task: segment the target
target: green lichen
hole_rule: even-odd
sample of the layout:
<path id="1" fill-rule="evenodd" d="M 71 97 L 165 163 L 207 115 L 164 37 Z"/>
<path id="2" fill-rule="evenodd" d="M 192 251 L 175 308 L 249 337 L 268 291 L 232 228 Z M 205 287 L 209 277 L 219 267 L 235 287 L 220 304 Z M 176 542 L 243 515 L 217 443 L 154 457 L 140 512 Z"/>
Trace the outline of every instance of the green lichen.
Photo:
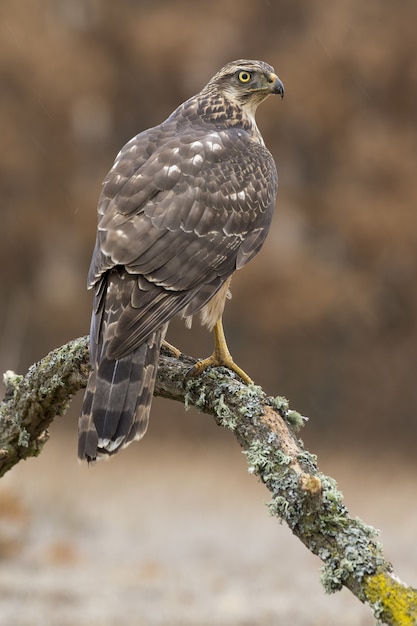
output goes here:
<path id="1" fill-rule="evenodd" d="M 317 473 L 317 456 L 305 450 L 297 455 L 297 461 L 310 473 Z M 300 441 L 299 444 L 301 448 L 304 444 Z"/>
<path id="2" fill-rule="evenodd" d="M 216 401 L 214 408 L 216 414 L 219 418 L 221 425 L 230 430 L 233 431 L 235 430 L 239 422 L 238 417 L 233 413 L 228 405 L 224 401 L 224 395 L 222 392 L 219 397 Z"/>
<path id="3" fill-rule="evenodd" d="M 189 408 L 193 406 L 202 411 L 205 409 L 207 402 L 206 393 L 204 388 L 199 381 L 192 378 L 190 378 L 186 381 L 184 398 L 184 402 L 185 410 L 189 410 Z M 199 391 L 197 398 L 195 392 L 197 387 L 198 393 Z"/>
<path id="4" fill-rule="evenodd" d="M 247 450 L 242 452 L 246 455 L 250 473 L 254 473 L 258 475 L 263 474 L 266 472 L 269 473 L 273 470 L 274 466 L 273 460 L 271 458 L 271 448 L 262 443 L 260 440 L 254 440 Z"/>
<path id="5" fill-rule="evenodd" d="M 301 518 L 303 497 L 301 496 L 298 483 L 298 478 L 295 472 L 286 466 L 280 474 L 270 481 L 270 487 L 274 494 L 272 499 L 268 504 L 268 508 L 271 515 L 276 517 L 281 521 L 285 521 L 292 530 L 299 524 Z"/>
<path id="6" fill-rule="evenodd" d="M 359 520 L 350 518 L 342 500 L 342 495 L 333 479 L 318 473 L 313 473 L 320 481 L 322 487 L 318 501 L 300 489 L 299 475 L 288 465 L 279 464 L 279 468 L 272 463 L 275 472 L 270 472 L 268 486 L 274 495 L 268 507 L 271 514 L 286 522 L 292 530 L 304 540 L 311 550 L 319 556 L 324 563 L 321 580 L 326 592 L 332 593 L 355 580 L 358 587 L 365 576 L 375 573 L 376 569 L 385 565 L 381 547 L 376 540 L 378 531 Z M 258 467 L 266 464 L 261 451 L 255 449 L 252 464 L 257 461 Z M 315 459 L 306 453 L 300 456 L 312 466 Z"/>
<path id="7" fill-rule="evenodd" d="M 323 501 L 326 502 L 333 503 L 342 507 L 343 507 L 343 513 L 347 512 L 343 503 L 343 493 L 339 489 L 336 480 L 331 477 L 327 476 L 323 474 L 319 473 L 319 477 L 321 481 L 323 490 Z"/>
<path id="8" fill-rule="evenodd" d="M 19 446 L 25 447 L 29 447 L 30 439 L 30 433 L 25 429 L 23 427 L 19 434 L 18 443 Z"/>
<path id="9" fill-rule="evenodd" d="M 268 504 L 268 508 L 271 516 L 277 517 L 281 523 L 287 519 L 289 515 L 289 503 L 285 497 L 281 496 L 277 496 L 272 500 Z"/>
<path id="10" fill-rule="evenodd" d="M 238 404 L 238 411 L 242 416 L 253 419 L 263 414 L 263 407 L 262 402 L 265 398 L 265 394 L 259 386 L 252 384 L 243 386 L 235 392 L 234 390 Z"/>
<path id="11" fill-rule="evenodd" d="M 323 530 L 332 540 L 328 545 L 328 549 L 318 554 L 324 562 L 321 577 L 321 581 L 326 592 L 331 593 L 338 591 L 351 577 L 360 585 L 365 577 L 375 573 L 379 567 L 388 566 L 383 558 L 382 547 L 376 540 L 378 532 L 375 528 L 367 525 L 357 518 L 353 520 L 348 517 L 339 516 L 327 521 L 323 519 Z"/>
<path id="12" fill-rule="evenodd" d="M 300 430 L 304 424 L 307 418 L 303 417 L 300 413 L 294 410 L 289 408 L 289 402 L 285 397 L 281 396 L 277 396 L 275 397 L 270 397 L 266 398 L 267 404 L 277 410 L 286 422 L 296 431 Z"/>
<path id="13" fill-rule="evenodd" d="M 281 396 L 277 396 L 273 397 L 269 397 L 268 400 L 269 405 L 276 409 L 277 410 L 281 413 L 281 415 L 285 413 L 289 410 L 289 403 L 287 399 L 285 397 Z"/>
<path id="14" fill-rule="evenodd" d="M 298 412 L 294 410 L 290 409 L 289 409 L 286 414 L 285 418 L 292 428 L 296 431 L 300 430 L 304 425 L 305 421 L 306 418 L 305 418 Z"/>
<path id="15" fill-rule="evenodd" d="M 282 468 L 286 468 L 292 461 L 292 457 L 284 453 L 280 450 L 265 444 L 259 440 L 254 440 L 247 450 L 243 452 L 246 455 L 250 473 L 254 473 L 260 476 L 264 482 L 268 482 L 275 474 L 279 475 L 282 471 Z"/>
<path id="16" fill-rule="evenodd" d="M 62 374 L 54 374 L 45 380 L 45 382 L 39 386 L 39 392 L 38 392 L 41 397 L 46 397 L 51 394 L 51 392 L 56 390 L 57 388 L 61 388 L 65 387 L 65 383 L 62 378 Z"/>

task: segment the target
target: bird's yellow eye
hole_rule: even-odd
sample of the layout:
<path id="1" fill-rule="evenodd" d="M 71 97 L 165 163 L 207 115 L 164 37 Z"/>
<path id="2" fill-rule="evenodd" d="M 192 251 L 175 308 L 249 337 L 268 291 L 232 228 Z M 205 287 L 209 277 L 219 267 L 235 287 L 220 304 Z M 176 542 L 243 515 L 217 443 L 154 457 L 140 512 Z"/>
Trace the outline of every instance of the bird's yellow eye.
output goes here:
<path id="1" fill-rule="evenodd" d="M 240 71 L 238 75 L 239 80 L 243 83 L 247 83 L 251 78 L 251 74 L 249 72 L 245 71 Z"/>

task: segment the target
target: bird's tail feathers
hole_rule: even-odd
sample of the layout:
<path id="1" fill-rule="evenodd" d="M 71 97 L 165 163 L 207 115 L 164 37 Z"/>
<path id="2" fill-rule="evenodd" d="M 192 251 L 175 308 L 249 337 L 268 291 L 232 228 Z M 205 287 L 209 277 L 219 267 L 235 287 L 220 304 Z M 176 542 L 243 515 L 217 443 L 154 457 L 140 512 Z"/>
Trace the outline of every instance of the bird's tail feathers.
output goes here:
<path id="1" fill-rule="evenodd" d="M 156 376 L 159 353 L 162 339 L 162 330 L 158 330 L 144 343 L 130 353 L 116 360 L 103 357 L 97 365 L 93 366 L 88 382 L 79 423 L 79 438 L 78 455 L 80 459 L 90 461 L 115 454 L 118 450 L 143 437 L 147 429 L 151 404 Z"/>

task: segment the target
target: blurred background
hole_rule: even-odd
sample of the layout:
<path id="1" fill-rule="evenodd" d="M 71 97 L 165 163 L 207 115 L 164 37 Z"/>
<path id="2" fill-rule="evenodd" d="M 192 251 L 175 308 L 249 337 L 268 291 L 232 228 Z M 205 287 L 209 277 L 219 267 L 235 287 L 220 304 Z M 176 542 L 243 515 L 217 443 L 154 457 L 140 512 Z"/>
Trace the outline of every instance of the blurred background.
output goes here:
<path id="1" fill-rule="evenodd" d="M 280 182 L 276 214 L 268 239 L 260 255 L 233 279 L 233 298 L 226 307 L 225 328 L 234 359 L 270 394 L 287 396 L 292 406 L 310 419 L 302 434 L 307 447 L 318 453 L 322 468 L 335 477 L 350 501 L 365 507 L 384 502 L 378 515 L 359 508 L 355 513 L 389 533 L 392 523 L 394 560 L 406 570 L 412 563 L 407 531 L 416 512 L 407 504 L 397 510 L 394 501 L 411 488 L 405 478 L 416 473 L 417 354 L 417 56 L 415 40 L 417 5 L 413 1 L 350 0 L 295 3 L 289 0 L 225 0 L 208 3 L 185 0 L 118 0 L 29 0 L 24 3 L 2 0 L 0 7 L 0 181 L 1 197 L 0 259 L 0 369 L 22 372 L 53 348 L 88 332 L 92 297 L 84 287 L 96 232 L 96 207 L 102 181 L 122 145 L 136 133 L 165 119 L 177 105 L 198 91 L 223 64 L 237 58 L 260 58 L 272 64 L 285 85 L 285 100 L 271 98 L 258 109 L 258 125 L 277 164 Z M 211 504 L 226 500 L 224 470 L 236 472 L 231 490 L 240 503 L 262 488 L 244 475 L 245 463 L 229 435 L 215 428 L 210 419 L 161 400 L 154 402 L 150 430 L 144 441 L 105 466 L 80 470 L 75 463 L 75 431 L 82 393 L 51 431 L 52 437 L 41 457 L 16 468 L 5 480 L 3 511 L 22 511 L 22 530 L 13 559 L 17 580 L 27 568 L 68 567 L 70 573 L 87 571 L 81 546 L 85 510 L 80 509 L 65 539 L 51 540 L 46 519 L 62 524 L 84 499 L 105 512 L 122 468 L 125 494 L 119 509 L 133 511 L 126 482 L 137 474 L 149 476 L 145 485 L 166 486 L 166 465 L 184 464 L 183 490 L 191 469 L 219 485 Z M 132 624 L 273 624 L 290 615 L 282 605 L 269 607 L 267 613 L 233 612 L 243 602 L 233 596 L 226 609 L 205 622 L 201 612 L 176 614 L 172 602 L 169 618 L 129 616 Z M 211 351 L 212 338 L 195 324 L 191 332 L 175 321 L 167 338 L 189 355 L 205 356 Z M 323 605 L 307 615 L 291 616 L 294 624 L 371 624 L 366 610 L 342 622 L 340 606 L 323 597 Z M 70 499 L 57 514 L 51 470 L 58 485 L 70 478 L 80 499 L 65 490 Z M 215 606 L 216 590 L 206 598 L 187 597 L 184 606 Z M 122 624 L 121 609 L 112 621 L 94 613 L 81 624 Z M 111 486 L 106 503 L 90 494 L 101 480 Z M 316 600 L 322 590 L 308 591 L 320 564 L 313 559 L 305 593 Z M 157 565 L 143 575 L 166 591 Z M 187 540 L 181 532 L 190 510 L 178 523 L 174 543 Z M 36 505 L 42 493 L 52 508 L 40 513 Z M 227 536 L 209 548 L 225 555 Z M 33 589 L 42 607 L 51 608 L 50 598 Z M 116 523 L 105 540 L 111 542 L 123 533 Z M 254 534 L 268 514 L 259 506 Z M 238 571 L 242 546 L 229 557 Z M 46 536 L 34 558 L 34 537 Z M 251 595 L 243 580 L 236 583 L 243 596 Z M 53 607 L 72 604 L 58 595 Z M 169 511 L 161 505 L 160 515 L 170 523 Z M 61 613 L 51 623 L 69 624 Z"/>

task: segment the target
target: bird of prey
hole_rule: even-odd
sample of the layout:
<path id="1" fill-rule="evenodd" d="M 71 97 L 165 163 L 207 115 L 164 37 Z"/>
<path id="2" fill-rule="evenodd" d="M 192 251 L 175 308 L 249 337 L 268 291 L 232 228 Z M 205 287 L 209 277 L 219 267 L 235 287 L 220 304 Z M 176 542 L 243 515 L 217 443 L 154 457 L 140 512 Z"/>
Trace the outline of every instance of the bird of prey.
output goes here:
<path id="1" fill-rule="evenodd" d="M 183 103 L 161 124 L 139 133 L 122 148 L 104 182 L 98 206 L 98 231 L 87 283 L 95 292 L 90 335 L 91 370 L 79 423 L 79 458 L 89 460 L 111 455 L 144 435 L 147 428 L 160 349 L 169 322 L 177 313 L 189 320 L 196 313 L 201 314 L 201 323 L 214 330 L 215 348 L 212 356 L 197 363 L 191 374 L 198 374 L 210 365 L 224 365 L 232 369 L 248 384 L 252 381 L 232 360 L 223 334 L 222 316 L 233 272 L 241 268 L 258 253 L 267 235 L 274 209 L 277 187 L 276 167 L 255 122 L 255 112 L 259 104 L 271 94 L 285 95 L 283 85 L 271 66 L 262 61 L 238 60 L 224 66 L 200 92 Z"/>

